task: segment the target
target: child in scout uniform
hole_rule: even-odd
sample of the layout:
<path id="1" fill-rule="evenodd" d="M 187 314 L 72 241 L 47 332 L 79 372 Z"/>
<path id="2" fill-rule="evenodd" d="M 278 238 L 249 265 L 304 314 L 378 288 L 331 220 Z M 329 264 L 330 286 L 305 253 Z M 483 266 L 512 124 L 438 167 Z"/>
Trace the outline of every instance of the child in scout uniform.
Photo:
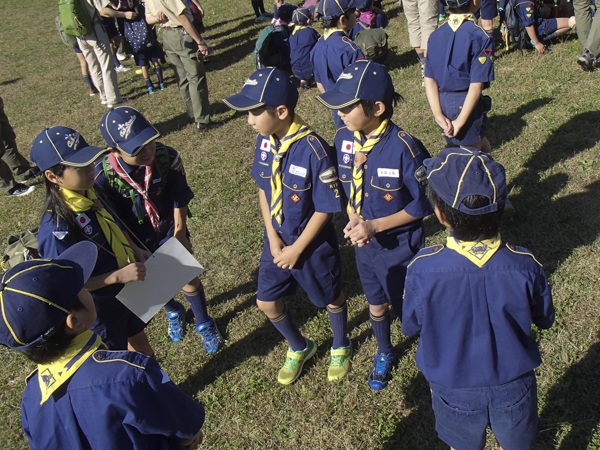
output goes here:
<path id="1" fill-rule="evenodd" d="M 432 33 L 429 39 L 424 78 L 427 97 L 435 119 L 442 130 L 447 142 L 462 146 L 470 146 L 485 152 L 491 152 L 490 144 L 486 137 L 487 113 L 491 108 L 491 98 L 482 94 L 483 90 L 489 87 L 490 82 L 494 80 L 494 38 L 477 25 L 474 14 L 479 9 L 481 0 L 447 0 L 450 15 L 447 22 Z"/>
<path id="2" fill-rule="evenodd" d="M 312 64 L 310 60 L 310 53 L 319 39 L 319 34 L 312 26 L 313 21 L 312 17 L 314 13 L 314 6 L 307 8 L 302 7 L 295 10 L 292 17 L 295 26 L 289 39 L 292 72 L 300 81 L 301 89 L 309 89 L 310 85 L 314 78 Z"/>
<path id="3" fill-rule="evenodd" d="M 100 337 L 89 329 L 96 317 L 94 302 L 85 287 L 96 267 L 97 246 L 84 240 L 72 246 L 56 259 L 36 260 L 22 262 L 1 276 L 0 295 L 3 307 L 3 318 L 0 322 L 0 344 L 20 352 L 38 365 L 37 370 L 30 375 L 22 397 L 21 408 L 22 429 L 32 449 L 63 450 L 88 448 L 93 449 L 173 449 L 196 448 L 202 441 L 203 407 L 179 390 L 153 359 L 140 353 L 107 350 Z"/>
<path id="4" fill-rule="evenodd" d="M 346 34 L 356 25 L 356 10 L 351 0 L 321 0 L 318 6 L 318 15 L 322 18 L 325 31 L 311 52 L 310 57 L 315 79 L 318 89 L 322 93 L 332 89 L 343 70 L 349 65 L 358 60 L 364 59 L 363 53 Z M 344 126 L 335 111 L 332 114 L 336 129 Z"/>
<path id="5" fill-rule="evenodd" d="M 542 15 L 542 9 L 544 4 L 542 0 L 518 0 L 515 6 L 515 10 L 519 19 L 526 30 L 531 42 L 540 53 L 544 53 L 546 50 L 545 42 L 552 38 L 563 34 L 576 27 L 576 19 L 574 15 L 569 18 L 552 18 L 544 19 Z"/>
<path id="6" fill-rule="evenodd" d="M 173 149 L 157 141 L 159 133 L 140 112 L 130 107 L 119 107 L 106 112 L 100 123 L 100 130 L 111 152 L 96 162 L 96 183 L 109 200 L 116 214 L 126 225 L 131 234 L 142 242 L 145 248 L 153 252 L 174 235 L 192 253 L 187 226 L 188 205 L 194 196 L 187 183 L 184 167 L 180 155 Z M 225 344 L 214 321 L 208 314 L 204 290 L 200 278 L 196 277 L 183 288 L 183 293 L 190 304 L 196 320 L 196 331 L 200 334 L 204 347 L 208 353 L 215 353 Z M 182 304 L 172 299 L 165 306 L 168 322 L 168 335 L 174 343 L 183 340 L 186 330 L 185 315 L 186 311 Z"/>
<path id="7" fill-rule="evenodd" d="M 365 29 L 380 28 L 386 28 L 389 22 L 389 18 L 385 12 L 374 6 L 372 0 L 361 0 L 354 5 L 358 11 L 356 23 L 352 30 L 347 34 L 353 41 L 357 34 Z"/>
<path id="8" fill-rule="evenodd" d="M 90 291 L 95 303 L 97 319 L 90 329 L 98 334 L 109 349 L 122 350 L 128 349 L 142 351 L 151 357 L 154 353 L 144 331 L 145 323 L 115 298 L 125 283 L 144 280 L 146 271 L 143 261 L 146 257 L 145 253 L 126 237 L 119 227 L 117 220 L 105 206 L 105 202 L 94 188 L 94 162 L 106 149 L 90 146 L 79 133 L 67 127 L 55 126 L 46 129 L 35 138 L 30 153 L 31 159 L 45 175 L 46 195 L 43 207 L 43 214 L 38 234 L 38 251 L 43 258 L 56 258 L 76 243 L 85 240 L 93 242 L 98 248 L 98 256 L 92 275 L 86 283 L 85 288 Z"/>
<path id="9" fill-rule="evenodd" d="M 406 267 L 418 250 L 423 248 L 425 237 L 422 218 L 432 213 L 426 198 L 423 183 L 425 176 L 423 161 L 429 155 L 421 143 L 392 122 L 393 107 L 401 97 L 395 92 L 391 78 L 383 66 L 371 61 L 358 61 L 345 69 L 333 89 L 317 97 L 322 104 L 338 113 L 345 125 L 335 135 L 339 177 L 348 201 L 347 209 L 349 220 L 343 231 L 355 247 L 356 263 L 362 285 L 369 304 L 371 322 L 378 346 L 373 368 L 368 376 L 370 388 L 381 391 L 387 385 L 392 367 L 396 360 L 395 352 L 391 343 L 389 303 L 401 314 Z"/>
<path id="10" fill-rule="evenodd" d="M 403 308 L 402 332 L 407 335 L 421 334 L 415 361 L 430 385 L 438 435 L 446 443 L 456 449 L 483 449 L 486 441 L 486 429 L 489 425 L 503 449 L 529 449 L 540 429 L 538 414 L 535 369 L 541 362 L 539 349 L 531 330 L 532 323 L 545 330 L 554 323 L 555 314 L 550 287 L 542 267 L 529 250 L 503 242 L 498 231 L 507 194 L 504 168 L 489 156 L 472 148 L 446 148 L 435 158 L 425 160 L 428 182 L 428 196 L 438 219 L 449 231 L 446 246 L 438 245 L 421 250 L 408 267 Z"/>
<path id="11" fill-rule="evenodd" d="M 240 93 L 224 100 L 225 105 L 239 111 L 248 111 L 248 122 L 258 134 L 252 174 L 259 188 L 259 197 L 265 226 L 264 245 L 259 267 L 257 305 L 289 343 L 286 361 L 278 376 L 280 384 L 290 384 L 300 376 L 303 364 L 316 352 L 315 343 L 302 335 L 282 297 L 295 293 L 297 284 L 301 285 L 314 305 L 327 308 L 333 332 L 333 342 L 328 377 L 330 381 L 340 380 L 348 372 L 353 345 L 347 336 L 347 306 L 341 287 L 341 262 L 336 235 L 332 221 L 332 214 L 341 210 L 341 189 L 333 160 L 329 155 L 330 147 L 305 124 L 294 111 L 298 98 L 298 91 L 288 77 L 277 68 L 264 68 L 251 75 L 246 81 Z"/>

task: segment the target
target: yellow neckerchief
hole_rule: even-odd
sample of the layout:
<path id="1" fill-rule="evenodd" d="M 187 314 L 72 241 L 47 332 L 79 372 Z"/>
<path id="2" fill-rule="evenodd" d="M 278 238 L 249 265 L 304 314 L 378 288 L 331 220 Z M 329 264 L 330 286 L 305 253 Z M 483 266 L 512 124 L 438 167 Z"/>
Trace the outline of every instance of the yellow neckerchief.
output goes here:
<path id="1" fill-rule="evenodd" d="M 347 36 L 347 34 L 344 30 L 337 28 L 329 28 L 324 31 L 324 35 L 323 36 L 325 40 L 329 38 L 333 33 L 337 32 L 341 32 L 345 35 L 343 36 Z"/>
<path id="2" fill-rule="evenodd" d="M 93 188 L 88 190 L 84 196 L 69 190 L 62 188 L 58 191 L 66 205 L 76 216 L 92 209 L 93 209 L 99 224 L 117 260 L 118 267 L 122 268 L 131 262 L 135 262 L 134 253 L 124 235 L 109 212 L 105 209 L 101 210 L 95 207 L 95 202 L 98 198 Z"/>
<path id="3" fill-rule="evenodd" d="M 501 243 L 501 237 L 499 233 L 495 238 L 474 242 L 462 241 L 458 240 L 452 236 L 448 236 L 447 241 L 447 247 L 455 251 L 464 256 L 480 268 L 484 266 L 500 247 Z"/>
<path id="4" fill-rule="evenodd" d="M 78 369 L 99 347 L 104 345 L 100 337 L 89 330 L 88 330 L 74 338 L 63 355 L 57 360 L 51 363 L 38 365 L 38 380 L 41 393 L 41 405 L 75 373 Z"/>
<path id="5" fill-rule="evenodd" d="M 292 33 L 293 36 L 297 31 L 308 28 L 310 27 L 306 25 L 298 26 L 300 25 L 296 25 L 293 30 Z"/>
<path id="6" fill-rule="evenodd" d="M 383 136 L 389 123 L 389 119 L 385 119 L 373 133 L 370 138 L 366 139 L 363 134 L 359 131 L 354 132 L 354 155 L 353 178 L 348 206 L 348 213 L 354 212 L 361 217 L 362 202 L 364 194 L 363 188 L 364 184 L 364 164 L 367 159 L 366 157 L 372 149 L 380 140 Z M 357 155 L 364 154 L 364 160 L 357 165 Z"/>
<path id="7" fill-rule="evenodd" d="M 476 23 L 476 18 L 471 14 L 450 14 L 447 22 L 451 29 L 456 32 L 463 23 L 468 20 Z"/>
<path id="8" fill-rule="evenodd" d="M 282 207 L 283 199 L 282 179 L 281 172 L 281 161 L 293 143 L 307 136 L 311 131 L 303 120 L 296 114 L 294 120 L 287 133 L 281 141 L 281 146 L 278 150 L 278 148 L 274 135 L 270 135 L 271 152 L 274 154 L 272 166 L 271 189 L 271 217 L 276 219 L 277 223 L 281 226 L 283 221 Z"/>

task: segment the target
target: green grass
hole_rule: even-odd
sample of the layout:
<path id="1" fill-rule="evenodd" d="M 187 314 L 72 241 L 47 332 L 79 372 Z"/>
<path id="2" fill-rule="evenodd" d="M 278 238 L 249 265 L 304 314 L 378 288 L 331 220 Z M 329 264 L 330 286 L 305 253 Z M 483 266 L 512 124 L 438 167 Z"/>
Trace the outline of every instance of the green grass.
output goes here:
<path id="1" fill-rule="evenodd" d="M 303 376 L 291 387 L 278 386 L 275 376 L 285 357 L 286 344 L 255 306 L 257 266 L 262 244 L 262 227 L 255 185 L 250 175 L 255 137 L 244 116 L 230 112 L 219 100 L 237 92 L 253 69 L 250 51 L 263 25 L 255 25 L 249 0 L 205 1 L 207 35 L 218 52 L 206 64 L 211 104 L 216 118 L 227 121 L 223 127 L 200 136 L 187 124 L 171 68 L 166 71 L 168 89 L 147 96 L 143 80 L 132 71 L 119 75 L 119 87 L 162 133 L 161 141 L 181 151 L 195 198 L 191 206 L 194 215 L 189 224 L 196 255 L 207 270 L 203 278 L 211 311 L 227 340 L 227 346 L 212 358 L 206 355 L 193 329 L 181 345 L 168 342 L 164 313 L 160 313 L 147 330 L 163 367 L 184 391 L 206 406 L 205 448 L 234 449 L 300 448 L 329 449 L 424 449 L 447 448 L 436 437 L 427 384 L 413 362 L 417 340 L 403 336 L 398 321 L 392 325 L 392 337 L 400 359 L 387 390 L 373 393 L 366 382 L 376 344 L 369 325 L 367 307 L 354 266 L 352 246 L 343 241 L 344 289 L 349 298 L 349 330 L 356 349 L 350 375 L 337 385 L 326 381 L 331 335 L 326 312 L 312 307 L 303 292 L 288 300 L 303 331 L 319 345 L 316 356 L 305 367 Z M 544 362 L 537 371 L 541 416 L 545 423 L 534 449 L 600 449 L 600 338 L 599 278 L 600 270 L 600 164 L 598 160 L 600 133 L 598 73 L 583 73 L 575 61 L 581 49 L 573 33 L 563 41 L 554 42 L 551 55 L 498 50 L 496 79 L 489 91 L 494 103 L 489 119 L 488 134 L 496 159 L 505 165 L 516 215 L 503 223 L 503 239 L 531 249 L 543 264 L 553 286 L 558 319 L 551 330 L 537 332 Z M 77 129 L 93 145 L 103 145 L 97 124 L 106 110 L 96 98 L 89 98 L 74 53 L 61 43 L 53 25 L 56 3 L 52 0 L 3 0 L 0 5 L 3 24 L 0 30 L 0 91 L 23 153 L 27 157 L 32 140 L 45 126 L 64 125 Z M 409 48 L 405 17 L 392 0 L 383 2 L 390 16 L 391 74 L 405 101 L 395 112 L 394 121 L 423 141 L 433 155 L 445 145 L 427 104 L 416 56 Z M 0 392 L 0 448 L 24 449 L 28 445 L 20 429 L 19 406 L 25 378 L 34 367 L 18 354 L 1 349 L 0 376 L 4 387 Z M 34 195 L 19 199 L 0 198 L 0 237 L 38 224 L 44 187 L 40 183 Z M 301 93 L 297 112 L 331 143 L 334 132 L 330 113 L 315 101 L 313 90 Z M 446 236 L 433 217 L 426 220 L 428 244 L 442 243 Z M 339 229 L 344 226 L 344 216 L 334 218 Z M 487 448 L 498 448 L 490 435 Z"/>

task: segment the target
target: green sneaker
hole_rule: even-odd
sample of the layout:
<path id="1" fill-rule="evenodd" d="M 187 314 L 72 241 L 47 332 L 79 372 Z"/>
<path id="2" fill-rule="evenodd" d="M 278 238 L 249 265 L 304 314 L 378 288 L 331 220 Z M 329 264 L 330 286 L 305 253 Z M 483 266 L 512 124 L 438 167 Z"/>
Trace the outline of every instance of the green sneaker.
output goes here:
<path id="1" fill-rule="evenodd" d="M 295 352 L 290 348 L 288 349 L 285 363 L 278 375 L 278 381 L 280 384 L 287 385 L 295 381 L 299 376 L 302 370 L 304 363 L 313 356 L 316 351 L 316 347 L 314 342 L 306 338 L 307 345 L 305 349 L 301 351 Z"/>
<path id="2" fill-rule="evenodd" d="M 342 378 L 348 373 L 350 366 L 350 359 L 353 352 L 353 348 L 351 340 L 349 347 L 343 347 L 336 349 L 331 348 L 331 361 L 330 366 L 328 370 L 328 380 L 333 382 L 334 381 L 338 381 Z"/>

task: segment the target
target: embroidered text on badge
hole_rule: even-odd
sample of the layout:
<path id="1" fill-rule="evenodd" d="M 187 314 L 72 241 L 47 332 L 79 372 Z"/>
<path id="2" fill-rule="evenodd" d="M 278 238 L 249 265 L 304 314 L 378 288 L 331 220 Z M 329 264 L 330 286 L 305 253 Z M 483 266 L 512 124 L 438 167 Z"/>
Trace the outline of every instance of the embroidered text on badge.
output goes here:
<path id="1" fill-rule="evenodd" d="M 384 177 L 399 178 L 399 171 L 398 169 L 384 168 L 378 168 L 377 173 L 379 177 Z"/>
<path id="2" fill-rule="evenodd" d="M 307 169 L 302 167 L 291 164 L 289 169 L 289 173 L 294 175 L 301 176 L 301 177 L 306 178 L 307 173 Z"/>

